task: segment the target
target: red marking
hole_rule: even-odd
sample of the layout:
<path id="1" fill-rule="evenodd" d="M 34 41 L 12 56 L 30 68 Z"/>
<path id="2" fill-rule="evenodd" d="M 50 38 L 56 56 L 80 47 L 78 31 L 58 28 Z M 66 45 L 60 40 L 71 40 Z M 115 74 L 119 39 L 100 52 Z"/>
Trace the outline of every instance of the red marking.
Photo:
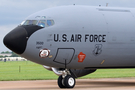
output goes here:
<path id="1" fill-rule="evenodd" d="M 41 54 L 41 56 L 46 56 L 46 54 Z"/>
<path id="2" fill-rule="evenodd" d="M 80 52 L 78 55 L 78 62 L 83 62 L 86 56 L 83 52 Z"/>

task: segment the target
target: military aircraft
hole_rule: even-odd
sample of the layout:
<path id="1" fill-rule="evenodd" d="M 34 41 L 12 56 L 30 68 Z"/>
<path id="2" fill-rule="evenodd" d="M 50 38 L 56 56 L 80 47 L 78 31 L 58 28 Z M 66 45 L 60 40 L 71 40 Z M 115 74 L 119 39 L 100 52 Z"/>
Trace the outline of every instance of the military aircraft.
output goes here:
<path id="1" fill-rule="evenodd" d="M 10 32 L 4 37 L 3 41 L 6 47 L 7 47 L 14 52 L 25 58 L 34 62 L 43 65 L 47 69 L 53 72 L 59 76 L 58 81 L 58 86 L 61 88 L 73 88 L 76 83 L 75 78 L 77 78 L 94 72 L 98 69 L 121 68 L 135 68 L 135 8 L 126 8 L 104 7 L 85 6 L 77 5 L 70 5 L 68 6 L 62 6 L 50 8 L 40 11 L 29 16 L 18 26 Z"/>

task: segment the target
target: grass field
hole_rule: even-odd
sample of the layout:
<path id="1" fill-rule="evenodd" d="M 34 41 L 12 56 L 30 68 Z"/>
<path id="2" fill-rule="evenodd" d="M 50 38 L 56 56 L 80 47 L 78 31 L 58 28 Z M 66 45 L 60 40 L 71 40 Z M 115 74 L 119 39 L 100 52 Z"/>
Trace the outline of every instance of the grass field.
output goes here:
<path id="1" fill-rule="evenodd" d="M 4 81 L 21 80 L 40 80 L 57 79 L 58 77 L 58 76 L 54 74 L 54 73 L 43 68 L 43 66 L 29 61 L 14 61 L 10 62 L 0 62 L 0 81 Z M 86 76 L 80 78 L 113 78 L 130 77 L 135 77 L 135 69 L 100 69 L 95 72 Z"/>

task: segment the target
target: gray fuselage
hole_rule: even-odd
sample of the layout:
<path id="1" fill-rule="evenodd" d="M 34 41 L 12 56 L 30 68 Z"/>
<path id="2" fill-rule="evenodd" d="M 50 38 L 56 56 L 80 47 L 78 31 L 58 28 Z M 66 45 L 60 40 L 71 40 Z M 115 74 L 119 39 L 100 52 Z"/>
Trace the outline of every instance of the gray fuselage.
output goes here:
<path id="1" fill-rule="evenodd" d="M 79 6 L 60 6 L 62 7 L 57 7 L 46 9 L 36 13 L 29 16 L 26 20 L 35 20 L 36 16 L 40 16 L 37 20 L 38 20 L 42 19 L 40 17 L 45 16 L 44 20 L 54 20 L 53 25 L 51 26 L 45 27 L 38 30 L 32 33 L 28 38 L 24 52 L 20 54 L 22 56 L 32 61 L 40 64 L 49 66 L 53 67 L 64 68 L 66 63 L 67 68 L 74 69 L 86 69 L 97 68 L 95 69 L 102 68 L 134 68 L 135 66 L 135 13 L 135 9 L 125 8 L 117 8 L 101 7 Z M 45 49 L 45 54 L 49 54 L 45 57 L 40 57 L 40 53 L 42 49 Z"/>

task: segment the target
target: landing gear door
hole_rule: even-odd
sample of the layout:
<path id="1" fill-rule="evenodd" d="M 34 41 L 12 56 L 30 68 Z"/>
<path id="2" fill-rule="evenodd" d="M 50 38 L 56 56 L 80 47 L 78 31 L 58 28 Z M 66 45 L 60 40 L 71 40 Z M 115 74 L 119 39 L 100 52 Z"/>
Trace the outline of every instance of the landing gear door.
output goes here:
<path id="1" fill-rule="evenodd" d="M 62 64 L 65 64 L 65 60 L 66 60 L 66 64 L 68 64 L 72 61 L 75 51 L 75 49 L 73 48 L 58 48 L 57 51 L 56 55 L 54 59 L 54 63 L 55 62 Z"/>

